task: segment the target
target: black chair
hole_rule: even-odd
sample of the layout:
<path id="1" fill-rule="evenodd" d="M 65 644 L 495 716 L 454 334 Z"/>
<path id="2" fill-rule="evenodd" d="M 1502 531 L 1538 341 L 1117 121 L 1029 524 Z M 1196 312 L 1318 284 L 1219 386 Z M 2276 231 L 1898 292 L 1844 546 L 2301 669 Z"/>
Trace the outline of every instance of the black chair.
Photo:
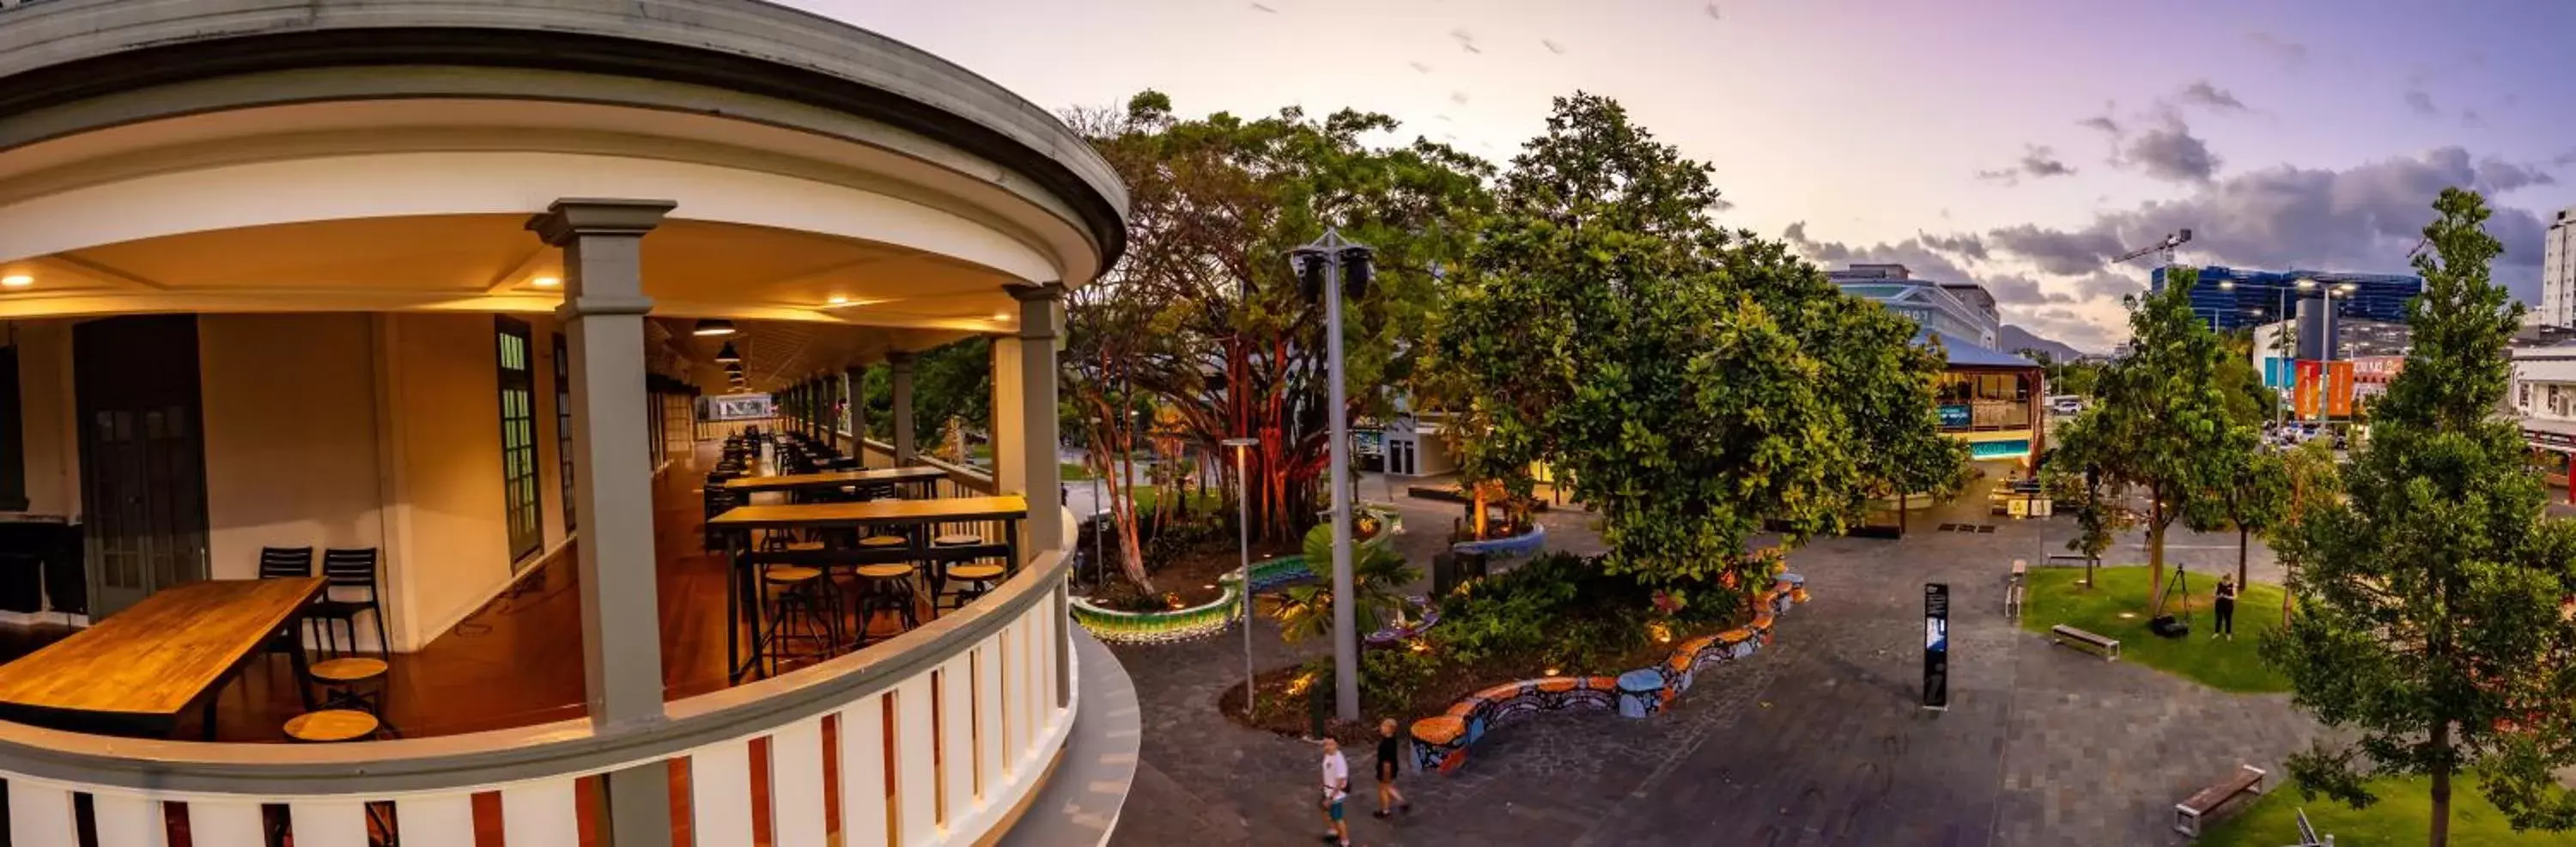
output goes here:
<path id="1" fill-rule="evenodd" d="M 322 570 L 327 582 L 324 597 L 310 614 L 311 619 L 324 621 L 332 650 L 337 651 L 337 635 L 327 628 L 332 622 L 347 627 L 352 653 L 356 647 L 356 618 L 360 612 L 371 612 L 379 637 L 380 650 L 389 653 L 389 638 L 381 604 L 378 567 L 378 551 L 373 548 L 358 549 L 328 549 L 323 552 Z M 362 589 L 366 593 L 362 599 L 347 599 L 343 593 Z"/>
<path id="2" fill-rule="evenodd" d="M 310 547 L 289 548 L 277 547 L 263 547 L 260 553 L 257 575 L 259 579 L 304 578 L 313 576 L 314 549 Z M 296 632 L 282 629 L 266 648 L 268 654 L 284 654 L 302 647 Z"/>
<path id="3" fill-rule="evenodd" d="M 263 547 L 260 554 L 257 576 L 262 579 L 309 577 L 313 575 L 314 548 L 308 547 L 292 548 L 274 547 Z"/>

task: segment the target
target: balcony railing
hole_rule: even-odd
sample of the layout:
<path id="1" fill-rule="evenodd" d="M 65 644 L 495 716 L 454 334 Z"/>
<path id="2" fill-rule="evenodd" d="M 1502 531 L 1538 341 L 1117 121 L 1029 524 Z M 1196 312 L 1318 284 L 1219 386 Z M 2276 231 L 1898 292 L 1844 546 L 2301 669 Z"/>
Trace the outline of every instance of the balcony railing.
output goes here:
<path id="1" fill-rule="evenodd" d="M 478 796 L 497 796 L 498 830 L 510 845 L 577 845 L 582 827 L 578 783 L 594 774 L 661 766 L 687 778 L 686 819 L 697 844 L 753 844 L 755 820 L 763 820 L 776 847 L 816 847 L 832 843 L 920 846 L 978 844 L 1011 818 L 1057 758 L 1077 711 L 1072 660 L 1064 630 L 1066 557 L 1049 550 L 988 597 L 884 643 L 798 671 L 669 704 L 663 722 L 600 730 L 584 719 L 476 734 L 330 745 L 222 744 L 101 737 L 0 722 L 0 779 L 6 780 L 10 841 L 17 845 L 76 845 L 76 806 L 86 797 L 100 847 L 141 847 L 168 844 L 166 818 L 182 819 L 195 845 L 264 845 L 274 822 L 262 807 L 281 806 L 298 847 L 364 847 L 388 823 L 407 845 L 476 844 Z M 837 817 L 841 837 L 827 834 L 827 819 Z"/>

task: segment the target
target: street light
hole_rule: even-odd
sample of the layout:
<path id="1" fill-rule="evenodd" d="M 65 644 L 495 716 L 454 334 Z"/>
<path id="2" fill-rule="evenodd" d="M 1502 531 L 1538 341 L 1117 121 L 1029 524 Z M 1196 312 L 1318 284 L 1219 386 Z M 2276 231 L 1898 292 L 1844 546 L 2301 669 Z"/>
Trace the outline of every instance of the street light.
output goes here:
<path id="1" fill-rule="evenodd" d="M 1247 677 L 1245 714 L 1248 723 L 1256 714 L 1256 680 L 1253 662 L 1253 639 L 1252 634 L 1254 614 L 1253 587 L 1249 553 L 1248 470 L 1248 449 L 1260 443 L 1258 438 L 1225 438 L 1220 444 L 1233 449 L 1237 473 L 1236 491 L 1239 507 L 1240 588 L 1243 594 L 1244 657 Z"/>
<path id="2" fill-rule="evenodd" d="M 1365 293 L 1372 272 L 1372 250 L 1342 237 L 1337 229 L 1328 229 L 1317 241 L 1291 251 L 1292 265 L 1307 296 L 1320 296 L 1325 304 L 1328 366 L 1329 465 L 1331 473 L 1334 655 L 1336 666 L 1336 713 L 1342 721 L 1359 719 L 1358 659 L 1351 552 L 1351 494 L 1349 474 L 1348 414 L 1344 376 L 1341 303 L 1346 283 L 1355 297 Z"/>

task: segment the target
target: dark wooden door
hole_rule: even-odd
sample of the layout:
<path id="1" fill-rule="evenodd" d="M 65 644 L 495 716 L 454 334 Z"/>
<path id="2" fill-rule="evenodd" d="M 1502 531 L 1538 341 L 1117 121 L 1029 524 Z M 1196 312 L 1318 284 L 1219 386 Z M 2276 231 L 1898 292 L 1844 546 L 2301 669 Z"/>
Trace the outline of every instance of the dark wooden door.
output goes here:
<path id="1" fill-rule="evenodd" d="M 91 618 L 109 616 L 162 588 L 208 577 L 208 554 L 197 326 L 193 315 L 120 317 L 81 323 L 74 328 L 75 378 L 79 418 L 83 499 Z"/>

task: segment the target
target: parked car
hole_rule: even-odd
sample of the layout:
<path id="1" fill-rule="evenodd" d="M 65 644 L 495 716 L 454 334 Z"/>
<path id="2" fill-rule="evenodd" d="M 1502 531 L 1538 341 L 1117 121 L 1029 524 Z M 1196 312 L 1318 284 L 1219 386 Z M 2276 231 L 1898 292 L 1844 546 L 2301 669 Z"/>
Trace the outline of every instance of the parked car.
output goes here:
<path id="1" fill-rule="evenodd" d="M 2082 398 L 2076 395 L 2061 395 L 2048 398 L 2047 407 L 2051 414 L 2069 416 L 2080 413 L 2084 406 Z"/>

